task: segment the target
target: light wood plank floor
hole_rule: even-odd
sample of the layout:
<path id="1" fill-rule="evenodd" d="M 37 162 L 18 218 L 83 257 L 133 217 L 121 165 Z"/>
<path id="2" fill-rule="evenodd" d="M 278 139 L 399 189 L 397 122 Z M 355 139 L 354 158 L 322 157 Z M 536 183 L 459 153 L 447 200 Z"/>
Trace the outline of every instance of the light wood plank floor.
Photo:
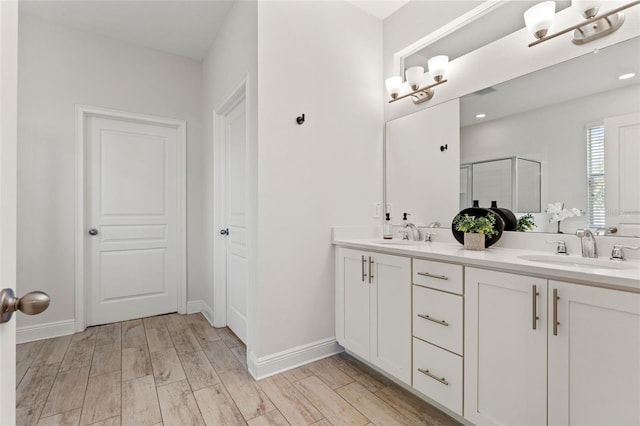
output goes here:
<path id="1" fill-rule="evenodd" d="M 247 371 L 245 346 L 228 328 L 213 328 L 201 314 L 185 315 L 171 314 L 88 328 L 83 333 L 17 345 L 17 421 L 19 425 L 203 425 L 373 425 L 457 425 L 454 420 L 400 388 L 346 354 L 337 355 L 256 382 Z"/>

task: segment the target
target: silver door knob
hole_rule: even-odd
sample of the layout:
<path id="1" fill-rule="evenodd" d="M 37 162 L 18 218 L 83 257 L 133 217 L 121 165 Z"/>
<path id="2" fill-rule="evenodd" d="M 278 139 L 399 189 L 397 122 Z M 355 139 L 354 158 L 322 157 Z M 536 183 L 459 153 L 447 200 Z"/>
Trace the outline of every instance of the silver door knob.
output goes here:
<path id="1" fill-rule="evenodd" d="M 94 236 L 98 234 L 100 232 L 97 229 L 93 228 L 92 228 L 87 232 L 91 235 Z"/>
<path id="2" fill-rule="evenodd" d="M 229 235 L 229 229 L 227 228 L 223 229 L 221 229 L 220 232 L 221 235 Z"/>
<path id="3" fill-rule="evenodd" d="M 14 289 L 6 288 L 0 291 L 0 323 L 8 322 L 12 317 L 13 312 L 17 310 L 29 315 L 35 315 L 40 313 L 47 309 L 50 303 L 50 297 L 45 293 L 41 291 L 36 291 L 28 293 L 20 298 L 15 297 Z"/>

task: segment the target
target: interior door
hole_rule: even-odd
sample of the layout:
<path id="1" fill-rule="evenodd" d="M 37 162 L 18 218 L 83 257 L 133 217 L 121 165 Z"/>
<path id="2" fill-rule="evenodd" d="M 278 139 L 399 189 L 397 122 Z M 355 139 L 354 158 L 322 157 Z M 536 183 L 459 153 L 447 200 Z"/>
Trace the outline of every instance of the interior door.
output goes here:
<path id="1" fill-rule="evenodd" d="M 17 41 L 18 9 L 17 2 L 0 1 L 0 201 L 0 287 L 15 288 L 16 282 L 16 170 L 17 160 L 16 156 L 17 122 Z M 15 424 L 15 412 L 16 396 L 15 391 L 16 361 L 15 357 L 16 327 L 14 319 L 6 323 L 0 325 L 0 392 L 0 424 L 6 425 Z"/>
<path id="2" fill-rule="evenodd" d="M 247 328 L 247 299 L 248 263 L 246 197 L 246 118 L 245 101 L 241 100 L 224 118 L 225 153 L 225 212 L 227 227 L 227 326 L 246 344 Z"/>
<path id="3" fill-rule="evenodd" d="M 637 165 L 637 161 L 640 156 L 640 112 L 626 115 L 604 119 L 605 135 L 605 194 L 607 210 L 605 217 L 607 226 L 617 226 L 621 235 L 634 236 L 640 236 L 640 184 L 640 169 Z"/>
<path id="4" fill-rule="evenodd" d="M 174 127 L 113 117 L 90 116 L 86 120 L 87 156 L 88 161 L 87 186 L 89 267 L 90 280 L 87 289 L 87 325 L 93 325 L 114 322 L 177 311 L 180 280 L 180 255 L 178 233 L 179 208 L 178 191 L 179 173 L 178 130 Z"/>

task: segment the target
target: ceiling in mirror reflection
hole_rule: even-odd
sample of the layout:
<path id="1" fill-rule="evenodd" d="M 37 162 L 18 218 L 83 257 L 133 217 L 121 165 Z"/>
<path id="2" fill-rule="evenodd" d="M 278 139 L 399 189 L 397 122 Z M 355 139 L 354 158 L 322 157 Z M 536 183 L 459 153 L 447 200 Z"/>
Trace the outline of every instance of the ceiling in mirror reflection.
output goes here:
<path id="1" fill-rule="evenodd" d="M 461 127 L 472 125 L 579 98 L 638 84 L 640 83 L 640 37 L 635 38 L 582 56 L 513 80 L 507 81 L 465 96 L 461 100 Z M 636 73 L 634 77 L 622 80 L 618 77 L 627 73 Z M 479 114 L 485 114 L 485 117 L 475 118 Z"/>
<path id="2" fill-rule="evenodd" d="M 540 0 L 525 0 L 504 2 L 498 7 L 445 37 L 404 58 L 404 68 L 415 66 L 422 66 L 426 68 L 428 58 L 442 54 L 449 56 L 450 61 L 466 54 L 525 27 L 523 16 L 524 12 L 530 7 L 540 2 Z M 556 1 L 556 13 L 571 5 L 571 0 Z"/>

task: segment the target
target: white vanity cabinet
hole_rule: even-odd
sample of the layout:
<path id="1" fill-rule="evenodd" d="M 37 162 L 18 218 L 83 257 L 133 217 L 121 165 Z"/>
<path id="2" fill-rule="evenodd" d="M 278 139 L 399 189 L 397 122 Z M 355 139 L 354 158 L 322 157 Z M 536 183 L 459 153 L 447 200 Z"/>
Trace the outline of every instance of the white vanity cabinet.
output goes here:
<path id="1" fill-rule="evenodd" d="M 546 411 L 547 361 L 547 320 L 546 309 L 547 281 L 543 279 L 473 268 L 465 268 L 465 358 L 464 417 L 477 425 L 544 425 L 547 421 Z"/>
<path id="2" fill-rule="evenodd" d="M 640 294 L 554 281 L 549 281 L 548 365 L 548 419 L 550 425 L 640 425 Z M 557 297 L 554 310 L 554 292 Z M 554 318 L 558 322 L 554 331 Z"/>
<path id="3" fill-rule="evenodd" d="M 465 418 L 478 425 L 494 424 L 507 425 L 520 424 L 543 425 L 640 425 L 640 294 L 619 291 L 474 268 L 465 268 Z"/>
<path id="4" fill-rule="evenodd" d="M 339 343 L 351 352 L 368 361 L 407 384 L 411 383 L 411 259 L 406 257 L 356 250 L 339 247 L 336 251 L 337 255 L 336 298 L 336 336 Z"/>

